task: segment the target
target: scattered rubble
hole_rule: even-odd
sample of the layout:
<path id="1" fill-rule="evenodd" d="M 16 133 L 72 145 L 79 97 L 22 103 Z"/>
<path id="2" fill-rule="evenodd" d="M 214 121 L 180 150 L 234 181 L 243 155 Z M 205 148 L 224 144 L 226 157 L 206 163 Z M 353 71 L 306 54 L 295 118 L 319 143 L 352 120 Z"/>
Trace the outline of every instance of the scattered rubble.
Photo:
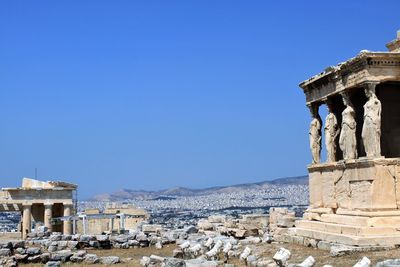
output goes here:
<path id="1" fill-rule="evenodd" d="M 133 259 L 122 259 L 116 256 L 105 256 L 101 257 L 95 254 L 97 249 L 108 249 L 112 248 L 131 249 L 146 247 L 152 247 L 160 249 L 169 244 L 173 244 L 175 248 L 170 256 L 166 257 L 155 254 L 142 257 L 140 261 L 140 266 L 151 267 L 172 267 L 187 266 L 198 267 L 221 266 L 230 267 L 235 266 L 231 262 L 241 262 L 238 266 L 297 267 L 311 267 L 317 264 L 313 256 L 309 256 L 300 263 L 290 263 L 291 253 L 284 245 L 287 240 L 288 232 L 295 219 L 294 213 L 285 208 L 272 208 L 269 216 L 265 214 L 256 214 L 246 215 L 239 219 L 224 215 L 213 216 L 199 220 L 197 227 L 190 225 L 180 229 L 166 229 L 160 225 L 142 224 L 137 230 L 119 234 L 106 233 L 98 235 L 65 235 L 55 232 L 51 233 L 44 231 L 32 232 L 25 241 L 0 241 L 0 266 L 18 266 L 18 264 L 44 264 L 48 266 L 58 266 L 69 262 L 80 265 L 96 264 L 111 265 L 128 262 Z M 331 256 L 339 256 L 357 252 L 362 252 L 380 248 L 354 247 L 335 244 L 315 239 L 306 239 L 288 240 L 303 245 L 330 251 Z M 266 245 L 270 243 L 283 245 L 273 256 L 265 257 L 260 248 L 261 243 Z M 353 266 L 360 267 L 368 267 L 371 263 L 369 259 L 364 257 Z M 388 260 L 380 262 L 377 266 L 390 266 L 400 263 L 400 260 Z"/>
<path id="2" fill-rule="evenodd" d="M 280 248 L 280 250 L 273 256 L 273 260 L 275 261 L 278 266 L 286 266 L 287 264 L 287 262 L 291 255 L 291 252 L 288 250 L 284 248 Z"/>

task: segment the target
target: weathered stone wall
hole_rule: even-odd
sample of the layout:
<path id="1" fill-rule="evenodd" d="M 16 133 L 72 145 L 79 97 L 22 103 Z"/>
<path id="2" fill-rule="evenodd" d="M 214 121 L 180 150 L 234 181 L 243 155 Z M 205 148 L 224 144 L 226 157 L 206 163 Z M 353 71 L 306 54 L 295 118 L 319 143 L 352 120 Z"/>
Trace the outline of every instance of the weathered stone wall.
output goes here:
<path id="1" fill-rule="evenodd" d="M 322 164 L 318 167 L 309 167 L 310 185 L 310 208 L 338 208 L 350 210 L 379 210 L 398 209 L 400 201 L 400 189 L 399 185 L 400 173 L 400 160 L 396 159 L 379 159 L 375 160 L 365 160 L 343 163 Z"/>

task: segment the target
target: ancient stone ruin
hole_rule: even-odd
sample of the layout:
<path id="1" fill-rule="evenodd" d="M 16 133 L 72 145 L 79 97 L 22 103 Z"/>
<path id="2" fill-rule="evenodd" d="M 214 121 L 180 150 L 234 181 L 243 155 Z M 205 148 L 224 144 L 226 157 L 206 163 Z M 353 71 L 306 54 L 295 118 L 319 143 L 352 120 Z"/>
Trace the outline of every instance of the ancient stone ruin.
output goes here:
<path id="1" fill-rule="evenodd" d="M 109 205 L 106 205 L 105 209 L 101 211 L 95 208 L 89 209 L 70 216 L 65 216 L 53 219 L 54 223 L 60 222 L 64 223 L 65 222 L 72 224 L 72 234 L 90 234 L 94 235 L 104 233 L 124 233 L 136 228 L 138 224 L 149 218 L 149 214 L 145 210 L 136 208 L 135 206 L 126 204 L 109 203 Z"/>
<path id="2" fill-rule="evenodd" d="M 400 244 L 400 163 L 400 32 L 396 39 L 387 45 L 389 52 L 375 52 L 363 50 L 355 57 L 336 66 L 327 68 L 321 73 L 301 83 L 312 118 L 309 133 L 312 158 L 311 163 L 308 167 L 310 191 L 310 205 L 302 220 L 297 221 L 292 233 L 295 236 L 354 246 L 390 246 Z M 323 123 L 319 113 L 319 108 L 322 104 L 327 107 L 328 114 Z M 324 142 L 327 155 L 326 161 L 321 162 L 321 150 Z"/>
<path id="3" fill-rule="evenodd" d="M 65 234 L 72 234 L 72 226 L 70 222 L 66 221 L 58 225 L 53 225 L 52 220 L 54 217 L 71 216 L 73 212 L 73 193 L 77 188 L 77 186 L 69 183 L 53 181 L 45 182 L 27 178 L 23 178 L 21 187 L 13 188 L 2 188 L 0 191 L 0 211 L 10 211 L 21 212 L 22 216 L 21 220 L 22 222 L 20 229 L 22 233 L 22 238 L 25 239 L 32 229 L 32 223 L 34 222 L 38 225 L 42 225 L 51 231 L 62 232 Z"/>

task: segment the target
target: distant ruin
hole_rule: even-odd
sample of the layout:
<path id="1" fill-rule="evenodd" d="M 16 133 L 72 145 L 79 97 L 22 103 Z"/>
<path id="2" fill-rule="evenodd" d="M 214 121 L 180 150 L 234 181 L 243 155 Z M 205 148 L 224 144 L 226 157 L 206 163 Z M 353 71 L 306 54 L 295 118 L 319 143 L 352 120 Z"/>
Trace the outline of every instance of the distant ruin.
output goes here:
<path id="1" fill-rule="evenodd" d="M 400 163 L 400 31 L 396 39 L 388 44 L 389 52 L 374 52 L 363 50 L 355 57 L 334 67 L 330 67 L 321 73 L 301 83 L 312 118 L 310 126 L 310 147 L 312 155 L 312 163 L 308 166 L 310 194 L 310 204 L 302 219 L 297 222 L 292 234 L 295 236 L 349 245 L 364 246 L 384 246 L 400 244 Z M 318 108 L 322 105 L 327 105 L 328 115 L 324 123 L 320 117 Z M 323 142 L 328 155 L 326 162 L 321 162 L 320 154 L 322 147 Z M 324 133 L 325 142 L 321 141 Z"/>
<path id="2" fill-rule="evenodd" d="M 91 209 L 87 209 L 84 211 L 72 216 L 66 216 L 54 219 L 56 222 L 59 221 L 72 223 L 73 227 L 72 234 L 90 234 L 94 235 L 98 234 L 107 233 L 111 234 L 128 232 L 137 228 L 138 224 L 149 219 L 149 215 L 145 210 L 136 208 L 136 207 L 130 204 L 123 204 L 111 203 L 102 211 L 95 208 Z"/>
<path id="3" fill-rule="evenodd" d="M 58 181 L 51 181 L 45 182 L 27 178 L 23 178 L 21 187 L 13 188 L 2 188 L 0 191 L 0 212 L 21 212 L 21 221 L 18 229 L 22 239 L 26 239 L 32 231 L 39 231 L 38 228 L 44 226 L 40 231 L 59 232 L 65 235 L 78 234 L 122 233 L 136 228 L 139 223 L 149 219 L 149 215 L 145 210 L 136 208 L 132 205 L 124 204 L 109 203 L 104 210 L 94 209 L 88 209 L 83 212 L 77 212 L 77 202 L 76 195 L 77 185 Z"/>
<path id="4" fill-rule="evenodd" d="M 32 229 L 32 222 L 34 222 L 38 225 L 43 225 L 51 231 L 62 232 L 65 234 L 72 234 L 72 226 L 70 222 L 66 221 L 61 224 L 52 225 L 52 221 L 54 217 L 71 216 L 74 212 L 74 192 L 77 188 L 77 185 L 63 182 L 54 181 L 44 182 L 27 178 L 23 178 L 21 187 L 13 188 L 2 188 L 0 191 L 0 212 L 7 211 L 12 211 L 21 212 L 22 216 L 20 229 L 22 233 L 22 238 L 25 239 Z"/>

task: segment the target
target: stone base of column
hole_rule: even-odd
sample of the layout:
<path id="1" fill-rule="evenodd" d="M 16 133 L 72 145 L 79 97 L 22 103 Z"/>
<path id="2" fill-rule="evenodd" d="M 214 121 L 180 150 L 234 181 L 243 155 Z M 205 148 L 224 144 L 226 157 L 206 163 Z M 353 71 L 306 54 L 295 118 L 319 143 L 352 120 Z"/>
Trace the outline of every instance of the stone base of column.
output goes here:
<path id="1" fill-rule="evenodd" d="M 324 245 L 329 244 L 336 244 L 361 247 L 391 247 L 400 245 L 400 198 L 400 159 L 377 158 L 373 159 L 363 158 L 355 160 L 314 165 L 309 167 L 310 201 L 310 206 L 304 214 L 303 219 L 297 221 L 294 228 L 286 228 L 284 238 L 291 239 L 298 243 L 302 240 L 308 244 L 310 239 L 315 244 L 322 241 Z"/>
<path id="2" fill-rule="evenodd" d="M 311 243 L 306 239 L 312 239 L 316 242 L 323 241 L 332 245 L 344 245 L 362 247 L 391 247 L 400 245 L 400 234 L 398 231 L 400 224 L 400 216 L 396 216 L 373 218 L 354 216 L 354 218 L 348 218 L 352 216 L 331 214 L 329 218 L 330 222 L 324 221 L 302 220 L 296 221 L 296 227 L 288 229 L 287 233 L 286 233 L 288 241 L 292 238 L 299 240 L 303 240 L 304 244 Z M 367 220 L 375 220 L 374 225 L 368 225 Z M 357 224 L 363 221 L 367 223 L 364 224 Z"/>

